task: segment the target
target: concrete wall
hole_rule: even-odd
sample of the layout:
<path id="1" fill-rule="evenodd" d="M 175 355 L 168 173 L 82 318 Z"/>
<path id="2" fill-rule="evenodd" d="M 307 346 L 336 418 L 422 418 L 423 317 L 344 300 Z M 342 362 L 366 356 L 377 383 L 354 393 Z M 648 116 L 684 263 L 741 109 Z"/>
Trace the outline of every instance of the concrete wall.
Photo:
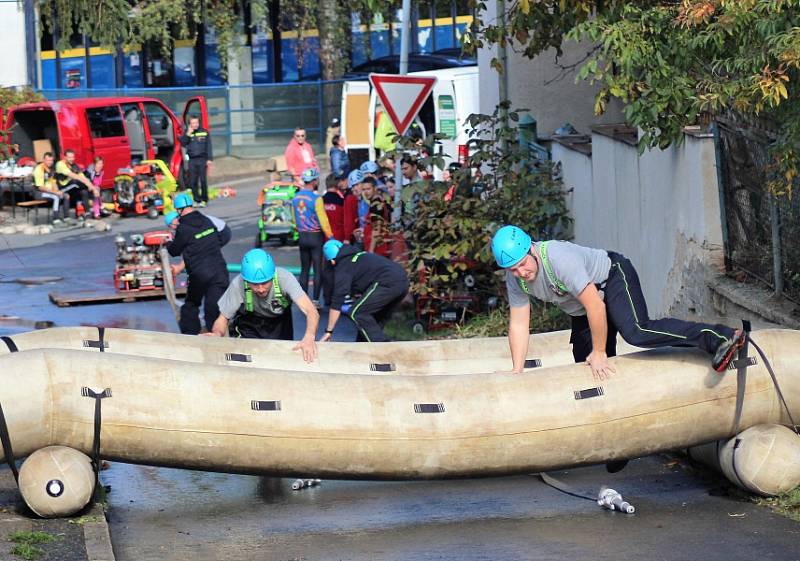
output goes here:
<path id="1" fill-rule="evenodd" d="M 0 87 L 18 86 L 27 84 L 25 20 L 21 4 L 14 2 L 1 2 L 0 7 L 0 20 L 2 24 L 2 33 L 0 33 L 0 52 L 5 53 L 4 60 L 0 67 Z"/>
<path id="2" fill-rule="evenodd" d="M 588 134 L 591 124 L 623 122 L 621 104 L 612 100 L 603 116 L 594 116 L 594 98 L 599 88 L 584 81 L 575 84 L 577 69 L 565 71 L 559 66 L 567 66 L 581 60 L 590 47 L 587 43 L 564 43 L 562 57 L 556 61 L 554 49 L 531 59 L 517 53 L 511 48 L 507 48 L 507 66 L 506 77 L 512 109 L 527 108 L 538 124 L 538 133 L 541 138 L 546 138 L 567 121 L 581 133 Z M 499 83 L 502 78 L 490 65 L 491 59 L 497 56 L 497 48 L 479 50 L 478 57 L 480 76 L 480 107 L 483 114 L 491 114 L 499 101 Z M 496 18 L 496 2 L 489 2 L 482 16 L 484 21 L 493 22 Z"/>
<path id="3" fill-rule="evenodd" d="M 544 138 L 552 135 L 553 131 L 568 121 L 581 133 L 589 134 L 591 124 L 623 122 L 623 118 L 620 104 L 616 102 L 609 103 L 607 111 L 601 116 L 594 116 L 594 99 L 599 88 L 585 81 L 575 82 L 577 70 L 564 71 L 558 65 L 567 66 L 581 60 L 590 47 L 589 43 L 578 43 L 568 42 L 563 45 L 563 56 L 556 61 L 555 50 L 548 51 L 531 60 L 509 49 L 508 74 L 509 97 L 514 108 L 528 108 L 532 116 L 537 120 L 539 136 Z"/>
<path id="4" fill-rule="evenodd" d="M 647 151 L 640 158 L 636 147 L 610 137 L 594 133 L 592 137 L 592 153 L 590 157 L 559 144 L 553 144 L 553 161 L 560 162 L 565 185 L 573 190 L 570 197 L 574 221 L 574 241 L 578 244 L 616 250 L 626 255 L 637 268 L 651 315 L 658 316 L 667 314 L 684 317 L 710 309 L 707 280 L 723 270 L 723 255 L 719 203 L 713 138 L 688 136 L 680 147 Z"/>

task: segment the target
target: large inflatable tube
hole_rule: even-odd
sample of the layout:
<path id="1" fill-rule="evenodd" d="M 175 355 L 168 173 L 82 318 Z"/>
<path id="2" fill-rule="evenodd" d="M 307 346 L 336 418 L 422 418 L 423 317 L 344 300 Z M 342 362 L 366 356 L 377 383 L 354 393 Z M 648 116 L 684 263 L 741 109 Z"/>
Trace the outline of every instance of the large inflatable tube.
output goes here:
<path id="1" fill-rule="evenodd" d="M 95 399 L 90 396 L 102 392 L 101 457 L 127 462 L 237 473 L 334 478 L 415 479 L 491 476 L 526 473 L 611 461 L 691 446 L 733 436 L 737 378 L 731 371 L 720 375 L 710 368 L 707 355 L 679 349 L 640 352 L 612 359 L 617 373 L 598 383 L 583 364 L 543 368 L 520 375 L 499 373 L 426 376 L 379 376 L 249 369 L 71 350 L 40 349 L 0 355 L 0 397 L 15 454 L 20 458 L 46 446 L 63 445 L 90 454 L 93 438 Z M 800 417 L 800 331 L 768 330 L 753 334 L 774 367 L 793 416 Z M 769 423 L 788 424 L 788 416 L 779 403 L 771 380 L 760 358 L 748 370 L 740 428 Z"/>
<path id="2" fill-rule="evenodd" d="M 157 358 L 207 364 L 292 371 L 358 374 L 393 374 L 416 375 L 480 373 L 511 370 L 511 361 L 508 341 L 506 337 L 360 344 L 331 342 L 318 344 L 319 358 L 312 363 L 305 363 L 299 352 L 291 350 L 297 342 L 194 336 L 110 328 L 84 327 L 63 327 L 28 332 L 5 338 L 6 344 L 0 343 L 0 355 L 9 353 L 13 347 L 20 351 L 46 348 L 79 350 Z M 569 330 L 531 335 L 528 365 L 532 369 L 574 363 L 569 340 Z M 638 350 L 619 339 L 618 352 L 624 354 Z"/>
<path id="3" fill-rule="evenodd" d="M 742 432 L 733 438 L 690 448 L 687 452 L 692 459 L 699 461 L 719 471 L 732 482 L 741 488 L 763 496 L 774 496 L 786 493 L 800 485 L 800 436 L 788 427 L 774 424 L 753 426 Z"/>

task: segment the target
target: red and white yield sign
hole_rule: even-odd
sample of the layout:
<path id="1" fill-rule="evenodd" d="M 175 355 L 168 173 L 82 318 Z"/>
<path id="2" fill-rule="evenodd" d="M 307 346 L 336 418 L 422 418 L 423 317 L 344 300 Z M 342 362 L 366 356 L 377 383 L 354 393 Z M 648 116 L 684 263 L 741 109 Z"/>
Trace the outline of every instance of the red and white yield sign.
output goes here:
<path id="1" fill-rule="evenodd" d="M 398 134 L 403 135 L 419 112 L 423 104 L 430 94 L 437 80 L 436 77 L 386 74 L 373 74 L 369 74 L 369 79 L 377 93 Z"/>

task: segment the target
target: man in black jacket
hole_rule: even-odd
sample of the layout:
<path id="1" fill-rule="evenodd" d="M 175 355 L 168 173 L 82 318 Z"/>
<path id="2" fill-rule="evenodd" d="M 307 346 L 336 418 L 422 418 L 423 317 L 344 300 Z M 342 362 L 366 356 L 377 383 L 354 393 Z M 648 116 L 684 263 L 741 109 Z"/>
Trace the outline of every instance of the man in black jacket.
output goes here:
<path id="1" fill-rule="evenodd" d="M 208 199 L 207 172 L 212 163 L 213 157 L 212 144 L 209 131 L 200 126 L 200 119 L 193 115 L 189 120 L 187 132 L 180 139 L 181 144 L 186 151 L 188 159 L 189 185 L 195 200 L 201 208 L 206 206 Z"/>
<path id="2" fill-rule="evenodd" d="M 348 313 L 360 332 L 357 341 L 377 342 L 390 341 L 382 330 L 392 313 L 408 293 L 409 283 L 405 270 L 398 264 L 385 257 L 372 253 L 361 251 L 332 238 L 325 243 L 323 250 L 326 259 L 331 261 L 335 271 L 335 283 L 330 308 L 326 332 L 320 341 L 330 340 L 335 326 L 342 312 L 342 306 L 347 295 L 361 295 L 351 306 Z"/>
<path id="3" fill-rule="evenodd" d="M 191 199 L 188 193 L 180 193 L 175 197 L 174 205 L 179 215 L 179 224 L 175 232 L 173 241 L 166 246 L 169 254 L 174 257 L 181 255 L 189 278 L 185 302 L 181 308 L 179 323 L 181 334 L 200 334 L 201 324 L 199 318 L 199 307 L 203 305 L 206 330 L 210 331 L 219 314 L 218 301 L 228 286 L 229 278 L 226 262 L 221 251 L 224 234 L 218 230 L 210 219 L 193 208 Z M 181 269 L 182 265 L 173 265 L 173 274 Z"/>

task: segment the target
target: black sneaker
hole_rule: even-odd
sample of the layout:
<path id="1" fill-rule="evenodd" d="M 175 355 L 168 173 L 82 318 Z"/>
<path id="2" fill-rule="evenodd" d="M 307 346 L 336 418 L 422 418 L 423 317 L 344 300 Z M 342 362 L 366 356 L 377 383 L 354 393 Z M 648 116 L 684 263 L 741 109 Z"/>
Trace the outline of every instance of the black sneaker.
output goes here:
<path id="1" fill-rule="evenodd" d="M 715 353 L 712 363 L 714 370 L 718 372 L 724 372 L 733 358 L 737 350 L 743 346 L 746 334 L 743 330 L 737 330 L 732 338 L 726 340 L 720 344 Z"/>

